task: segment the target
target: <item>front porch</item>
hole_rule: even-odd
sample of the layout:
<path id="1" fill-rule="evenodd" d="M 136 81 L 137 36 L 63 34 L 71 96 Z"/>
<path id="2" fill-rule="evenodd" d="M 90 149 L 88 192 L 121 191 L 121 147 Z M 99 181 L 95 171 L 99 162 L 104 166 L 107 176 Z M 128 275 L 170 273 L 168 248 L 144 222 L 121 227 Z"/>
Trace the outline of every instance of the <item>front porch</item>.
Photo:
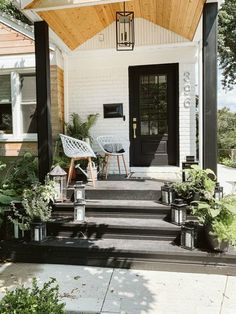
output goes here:
<path id="1" fill-rule="evenodd" d="M 82 117 L 99 112 L 98 122 L 91 132 L 93 137 L 112 134 L 128 139 L 131 145 L 125 156 L 130 172 L 134 174 L 127 180 L 98 181 L 95 189 L 88 185 L 86 189 L 86 223 L 72 223 L 73 206 L 70 186 L 68 190 L 68 202 L 54 206 L 52 220 L 47 223 L 48 238 L 41 243 L 8 240 L 2 243 L 4 257 L 13 261 L 60 263 L 135 268 L 135 267 L 154 268 L 159 263 L 198 265 L 225 265 L 229 267 L 236 264 L 236 253 L 232 250 L 225 254 L 207 253 L 202 247 L 191 252 L 177 246 L 180 227 L 169 223 L 170 207 L 160 204 L 160 189 L 164 181 L 177 181 L 181 179 L 180 167 L 187 154 L 196 156 L 196 108 L 195 85 L 198 84 L 199 104 L 199 163 L 204 168 L 210 168 L 216 172 L 216 112 L 217 108 L 216 93 L 216 26 L 217 3 L 191 2 L 178 4 L 178 11 L 174 4 L 171 11 L 167 2 L 149 1 L 143 6 L 140 1 L 127 1 L 128 5 L 137 15 L 137 45 L 134 51 L 120 52 L 115 51 L 115 12 L 120 9 L 121 3 L 93 1 L 83 7 L 77 4 L 67 4 L 63 0 L 55 2 L 47 1 L 45 7 L 42 1 L 34 1 L 28 6 L 22 5 L 22 9 L 35 20 L 36 75 L 37 79 L 38 157 L 39 161 L 39 178 L 43 182 L 52 165 L 53 146 L 51 133 L 52 123 L 50 115 L 49 38 L 54 39 L 64 73 L 64 94 L 65 106 L 64 119 L 67 123 L 72 112 L 76 112 Z M 116 118 L 106 117 L 104 108 L 106 105 L 123 107 Z M 147 11 L 152 11 L 151 4 L 155 3 L 157 8 L 160 3 L 159 10 L 153 12 L 154 18 Z M 79 22 L 81 28 L 75 27 L 75 21 Z M 184 23 L 180 28 L 177 22 L 180 20 Z M 165 18 L 158 16 L 161 9 Z M 111 174 L 116 172 L 113 164 Z"/>
<path id="2" fill-rule="evenodd" d="M 47 238 L 39 243 L 22 240 L 13 240 L 9 239 L 1 242 L 2 252 L 2 258 L 16 262 L 48 263 L 84 265 L 107 267 L 153 269 L 159 269 L 160 265 L 165 265 L 173 270 L 178 270 L 180 266 L 187 265 L 191 267 L 197 267 L 198 271 L 204 271 L 205 267 L 217 266 L 224 273 L 231 272 L 235 273 L 236 257 L 236 251 L 231 247 L 227 253 L 208 252 L 205 234 L 200 235 L 200 246 L 192 251 L 184 249 L 179 246 L 180 227 L 170 223 L 170 206 L 163 205 L 160 201 L 161 193 L 160 189 L 164 182 L 149 178 L 117 179 L 116 177 L 106 181 L 98 181 L 96 190 L 89 183 L 86 187 L 86 221 L 82 223 L 73 223 L 73 187 L 68 188 L 68 201 L 54 205 L 52 218 L 47 224 Z M 189 214 L 187 219 L 195 219 Z"/>

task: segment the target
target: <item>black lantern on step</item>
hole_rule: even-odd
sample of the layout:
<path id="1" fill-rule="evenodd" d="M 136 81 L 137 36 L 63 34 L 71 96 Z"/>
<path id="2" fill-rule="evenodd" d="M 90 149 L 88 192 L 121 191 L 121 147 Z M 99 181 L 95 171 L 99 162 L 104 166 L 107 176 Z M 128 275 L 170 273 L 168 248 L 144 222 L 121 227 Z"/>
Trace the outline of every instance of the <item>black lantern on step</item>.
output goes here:
<path id="1" fill-rule="evenodd" d="M 171 222 L 175 224 L 180 226 L 181 225 L 186 221 L 187 213 L 187 206 L 182 199 L 175 199 L 175 200 L 171 205 Z"/>
<path id="2" fill-rule="evenodd" d="M 31 240 L 37 242 L 43 241 L 46 237 L 46 223 L 44 222 L 32 222 L 31 225 Z"/>
<path id="3" fill-rule="evenodd" d="M 174 190 L 170 182 L 165 182 L 163 186 L 161 188 L 161 200 L 163 204 L 169 205 L 173 202 L 174 198 Z"/>
<path id="4" fill-rule="evenodd" d="M 134 12 L 128 11 L 125 10 L 125 2 L 124 5 L 124 10 L 122 11 L 116 12 L 116 50 L 119 51 L 126 51 L 133 50 L 134 48 Z"/>
<path id="5" fill-rule="evenodd" d="M 182 180 L 183 182 L 188 181 L 188 179 L 186 175 L 186 171 L 184 170 L 188 169 L 191 169 L 191 166 L 194 165 L 198 165 L 198 163 L 199 162 L 195 161 L 195 157 L 193 156 L 186 156 L 186 161 L 184 162 L 182 162 Z"/>
<path id="6" fill-rule="evenodd" d="M 197 224 L 194 222 L 192 221 L 188 221 L 190 222 L 185 222 L 181 227 L 181 247 L 186 248 L 184 249 L 192 250 L 196 247 L 197 237 Z"/>
<path id="7" fill-rule="evenodd" d="M 214 198 L 218 201 L 220 201 L 223 197 L 223 188 L 217 181 L 215 188 L 214 194 Z"/>

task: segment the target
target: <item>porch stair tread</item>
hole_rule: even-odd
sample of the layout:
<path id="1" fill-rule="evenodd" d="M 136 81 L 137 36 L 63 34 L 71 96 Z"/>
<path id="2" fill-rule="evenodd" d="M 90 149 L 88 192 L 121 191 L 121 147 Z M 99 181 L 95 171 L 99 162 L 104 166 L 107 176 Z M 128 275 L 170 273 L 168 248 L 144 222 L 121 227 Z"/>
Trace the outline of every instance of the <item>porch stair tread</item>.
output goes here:
<path id="1" fill-rule="evenodd" d="M 0 244 L 2 248 L 2 255 L 10 261 L 21 262 L 37 262 L 82 265 L 129 268 L 140 268 L 155 269 L 159 262 L 173 264 L 198 265 L 205 267 L 208 265 L 226 267 L 236 267 L 236 251 L 231 247 L 227 253 L 210 253 L 196 249 L 192 251 L 185 250 L 172 242 L 164 241 L 158 241 L 127 239 L 99 239 L 95 240 L 87 239 L 69 239 L 50 237 L 41 243 L 29 242 L 2 241 Z"/>
<path id="2" fill-rule="evenodd" d="M 94 188 L 89 182 L 86 186 L 86 191 L 107 190 L 116 190 L 135 191 L 137 190 L 142 191 L 144 190 L 149 191 L 154 191 L 161 190 L 161 186 L 163 185 L 163 180 L 160 180 L 148 178 L 124 179 L 124 178 L 119 179 L 117 176 L 113 175 L 114 176 L 109 176 L 108 180 L 100 180 L 96 182 L 96 188 Z M 70 188 L 74 189 L 73 188 L 72 185 Z"/>
<path id="3" fill-rule="evenodd" d="M 161 203 L 156 200 L 119 200 L 113 199 L 115 200 L 105 199 L 86 199 L 86 208 L 98 208 L 96 209 L 105 208 L 134 209 L 140 208 L 147 209 L 162 209 L 168 211 L 169 211 L 170 207 Z M 55 209 L 60 208 L 72 208 L 74 204 L 73 202 L 67 201 L 68 202 L 60 203 L 55 203 L 54 206 Z"/>
<path id="4" fill-rule="evenodd" d="M 180 229 L 180 227 L 160 219 L 126 218 L 98 217 L 87 217 L 85 222 L 75 222 L 70 218 L 65 219 L 64 217 L 60 218 L 57 217 L 54 221 L 49 221 L 47 224 L 47 234 L 51 236 L 70 238 L 77 238 L 86 237 L 91 239 L 106 238 L 134 239 L 167 240 L 165 241 L 173 240 L 177 237 Z"/>
<path id="5" fill-rule="evenodd" d="M 120 219 L 109 217 L 87 217 L 85 222 L 81 222 L 67 221 L 63 217 L 62 219 L 58 219 L 58 218 L 53 221 L 50 221 L 46 224 L 58 224 L 61 226 L 73 227 L 86 226 L 84 225 L 89 226 L 89 225 L 94 226 L 105 226 L 124 227 L 128 227 L 131 229 L 139 228 L 142 229 L 152 229 L 154 228 L 166 230 L 180 230 L 180 227 L 169 222 L 159 219 L 149 219 L 147 220 L 135 218 L 118 218 Z"/>

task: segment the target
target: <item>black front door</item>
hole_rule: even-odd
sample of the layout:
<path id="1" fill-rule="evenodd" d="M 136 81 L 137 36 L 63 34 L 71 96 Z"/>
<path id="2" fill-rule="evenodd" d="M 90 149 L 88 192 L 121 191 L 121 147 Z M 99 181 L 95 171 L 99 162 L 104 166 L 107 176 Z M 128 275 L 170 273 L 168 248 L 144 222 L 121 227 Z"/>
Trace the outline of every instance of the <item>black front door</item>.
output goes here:
<path id="1" fill-rule="evenodd" d="M 131 166 L 148 166 L 171 165 L 178 165 L 178 87 L 178 64 L 169 64 L 165 65 L 153 65 L 129 67 L 129 82 L 130 104 L 130 142 L 131 140 L 130 154 Z"/>

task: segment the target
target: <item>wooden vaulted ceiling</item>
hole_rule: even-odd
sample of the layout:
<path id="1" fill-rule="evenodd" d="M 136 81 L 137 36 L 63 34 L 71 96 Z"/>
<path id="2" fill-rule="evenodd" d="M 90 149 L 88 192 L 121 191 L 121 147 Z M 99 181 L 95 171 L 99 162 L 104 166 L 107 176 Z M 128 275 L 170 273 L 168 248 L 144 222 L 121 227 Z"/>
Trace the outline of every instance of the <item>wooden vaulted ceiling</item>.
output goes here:
<path id="1" fill-rule="evenodd" d="M 115 21 L 115 17 L 116 11 L 123 11 L 123 2 L 98 5 L 48 10 L 37 11 L 42 3 L 42 0 L 35 0 L 26 8 L 29 9 L 36 10 L 39 16 L 48 23 L 50 27 L 65 43 L 71 50 L 73 50 L 95 35 L 100 32 L 106 27 Z M 134 11 L 135 17 L 141 17 L 172 31 L 192 41 L 202 13 L 205 0 L 133 0 L 126 2 L 126 10 L 130 11 Z"/>

